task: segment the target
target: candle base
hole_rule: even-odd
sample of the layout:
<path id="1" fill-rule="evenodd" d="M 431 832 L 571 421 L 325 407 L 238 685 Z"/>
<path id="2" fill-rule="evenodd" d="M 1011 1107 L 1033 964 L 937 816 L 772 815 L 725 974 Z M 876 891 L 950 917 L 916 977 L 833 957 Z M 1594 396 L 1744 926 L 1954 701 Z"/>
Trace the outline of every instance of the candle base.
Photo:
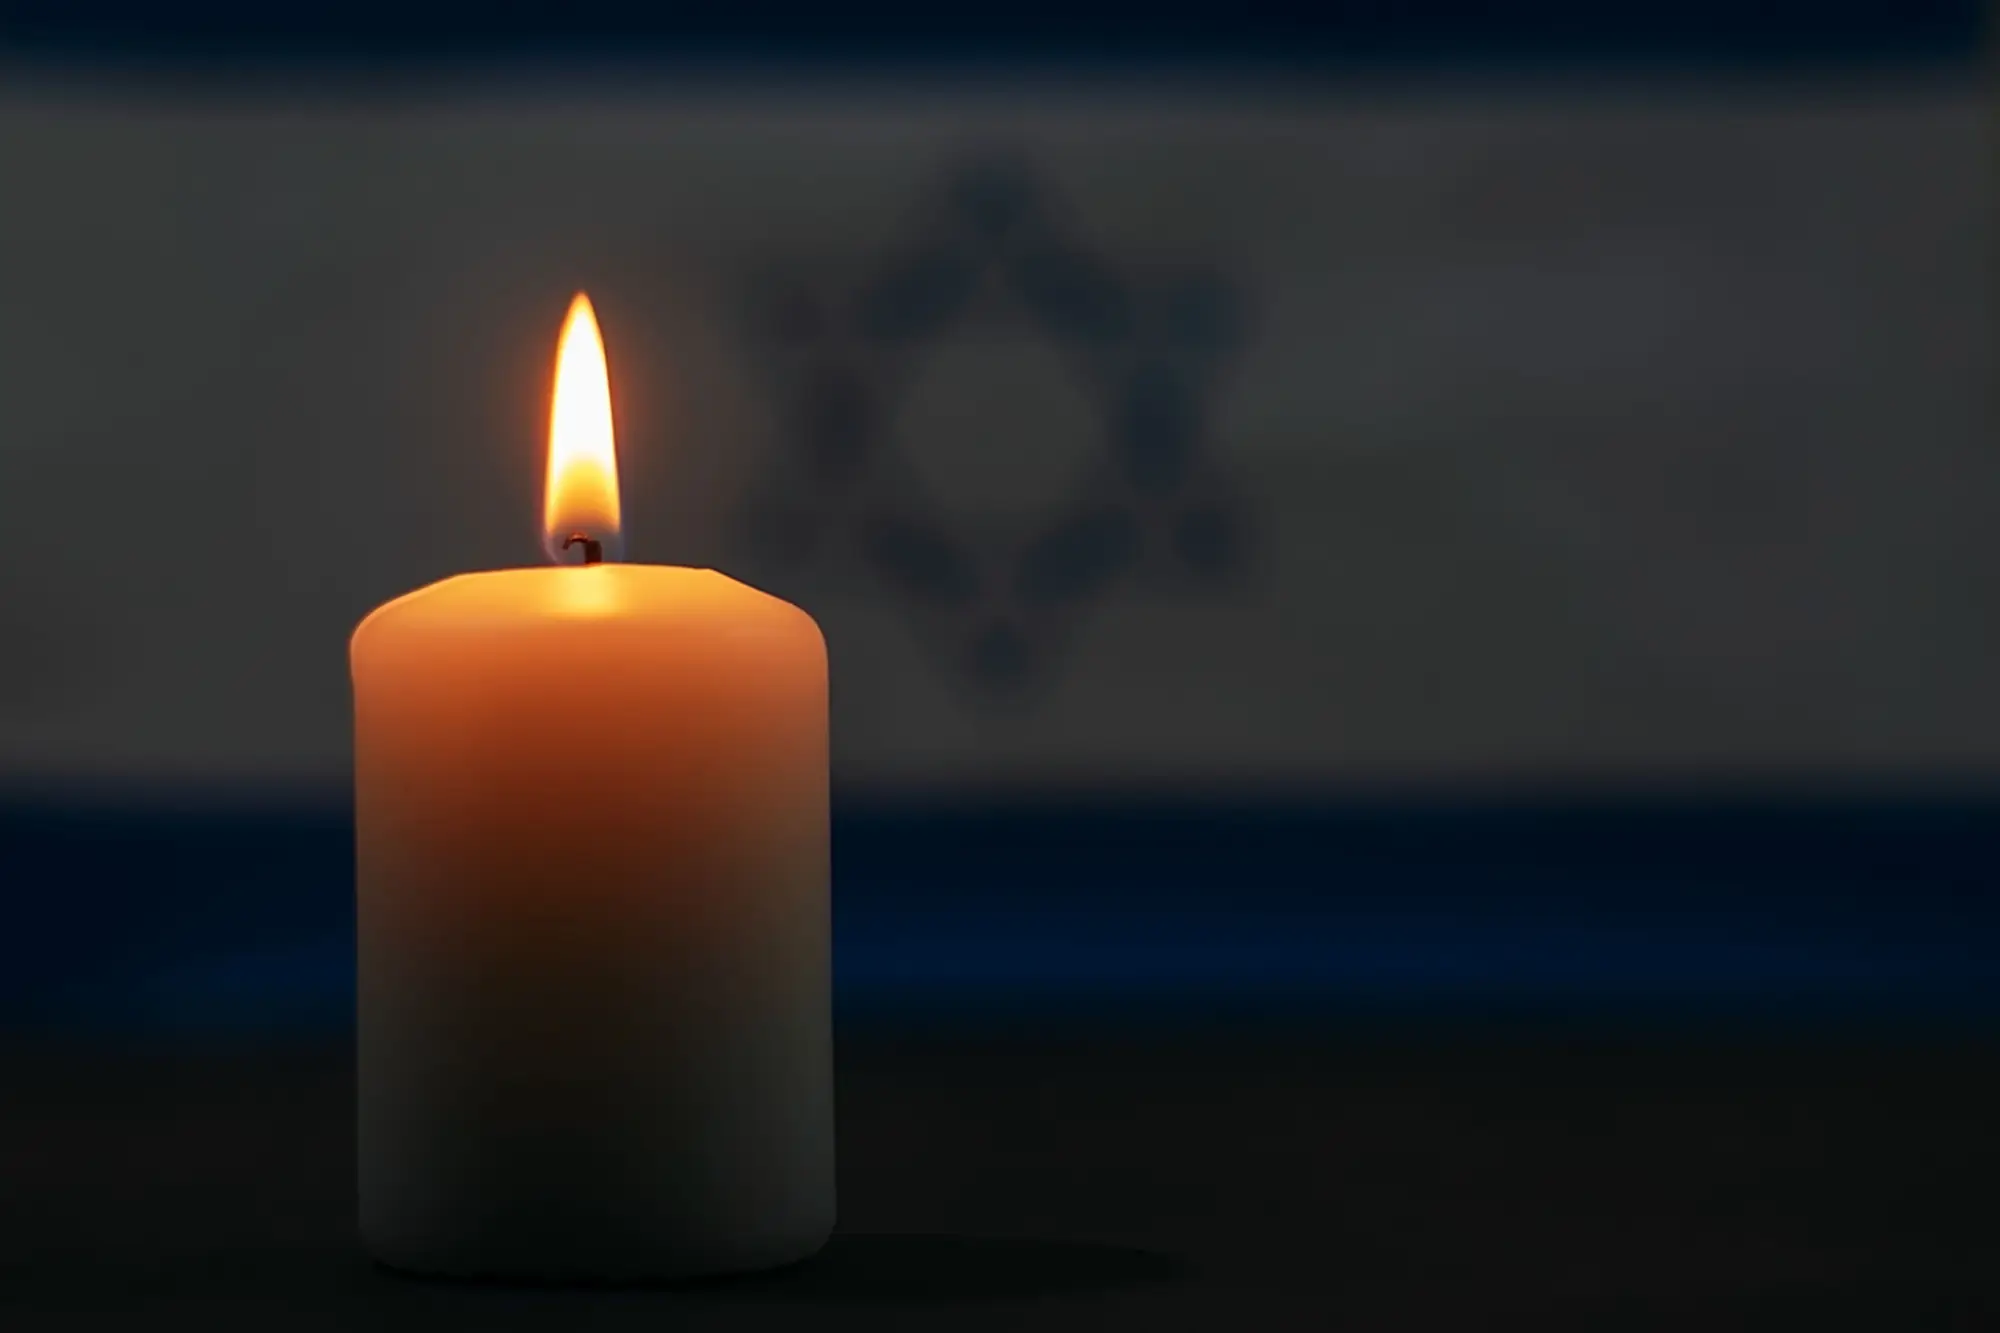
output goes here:
<path id="1" fill-rule="evenodd" d="M 566 1079 L 536 1096 L 517 1086 L 505 1097 L 498 1079 L 388 1078 L 389 1061 L 364 1061 L 357 1222 L 362 1249 L 381 1265 L 407 1273 L 464 1280 L 571 1285 L 661 1284 L 760 1271 L 802 1262 L 820 1250 L 836 1223 L 836 1200 L 831 1108 L 825 1059 L 764 1061 L 765 1078 L 744 1078 L 756 1061 L 730 1068 L 685 1050 L 646 1052 L 657 1066 L 652 1080 L 628 1065 L 616 1084 L 643 1113 L 623 1116 Z M 726 1114 L 711 1107 L 699 1113 L 665 1095 L 672 1088 L 725 1096 Z M 450 1094 L 478 1096 L 487 1113 L 439 1115 L 435 1101 Z M 749 1052 L 747 1034 L 735 1033 L 734 1050 Z M 611 1043 L 630 1055 L 639 1042 Z M 420 1102 L 431 1114 L 409 1113 Z"/>

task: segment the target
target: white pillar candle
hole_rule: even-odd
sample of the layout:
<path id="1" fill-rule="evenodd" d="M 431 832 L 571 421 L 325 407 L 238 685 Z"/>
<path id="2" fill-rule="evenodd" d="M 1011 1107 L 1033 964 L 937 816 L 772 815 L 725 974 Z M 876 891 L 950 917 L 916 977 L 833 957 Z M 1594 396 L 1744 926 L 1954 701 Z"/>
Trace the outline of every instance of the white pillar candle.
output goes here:
<path id="1" fill-rule="evenodd" d="M 593 564 L 465 574 L 379 607 L 353 635 L 357 835 L 359 1192 L 362 1241 L 375 1258 L 399 1268 L 446 1274 L 556 1280 L 661 1280 L 785 1264 L 816 1252 L 834 1223 L 825 648 L 805 612 L 711 571 L 594 562 L 619 529 L 609 392 L 594 314 L 579 296 L 566 323 L 558 362 L 545 525 L 553 552 L 586 550 Z"/>

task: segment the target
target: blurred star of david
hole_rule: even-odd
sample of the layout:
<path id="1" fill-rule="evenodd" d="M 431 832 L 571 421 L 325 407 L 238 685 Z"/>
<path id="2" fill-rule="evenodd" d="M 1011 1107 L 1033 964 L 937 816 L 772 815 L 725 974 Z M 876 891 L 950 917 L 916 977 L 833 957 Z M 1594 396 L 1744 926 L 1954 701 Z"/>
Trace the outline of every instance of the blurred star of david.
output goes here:
<path id="1" fill-rule="evenodd" d="M 989 154 L 950 164 L 910 225 L 854 266 L 772 273 L 757 284 L 750 314 L 760 356 L 777 376 L 779 411 L 770 473 L 754 491 L 746 522 L 760 569 L 789 592 L 809 577 L 855 580 L 900 605 L 950 677 L 988 699 L 1023 698 L 1060 668 L 1095 611 L 1114 598 L 1215 594 L 1244 568 L 1250 536 L 1244 508 L 1212 449 L 1211 422 L 1224 368 L 1243 338 L 1243 297 L 1225 277 L 1207 268 L 1127 265 L 1081 236 L 1042 181 L 1017 157 Z"/>

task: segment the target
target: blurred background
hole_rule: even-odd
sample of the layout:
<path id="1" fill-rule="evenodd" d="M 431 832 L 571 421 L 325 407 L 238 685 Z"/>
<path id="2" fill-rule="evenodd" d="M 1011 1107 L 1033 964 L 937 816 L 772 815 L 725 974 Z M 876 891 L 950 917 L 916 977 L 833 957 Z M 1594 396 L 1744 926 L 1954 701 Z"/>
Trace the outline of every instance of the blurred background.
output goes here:
<path id="1" fill-rule="evenodd" d="M 0 1014 L 10 1026 L 222 1033 L 339 1030 L 350 1018 L 352 951 L 346 635 L 379 602 L 449 573 L 534 562 L 554 335 L 573 290 L 593 295 L 610 352 L 631 559 L 711 565 L 805 605 L 826 627 L 833 659 L 837 986 L 849 1016 L 1264 1013 L 1987 1023 L 1999 1013 L 2000 699 L 2000 455 L 1993 449 L 1992 109 L 1980 6 L 1960 0 L 1327 3 L 1304 18 L 1279 5 L 733 7 L 719 17 L 596 2 L 545 14 L 432 0 L 352 4 L 3 2 L 0 21 Z"/>

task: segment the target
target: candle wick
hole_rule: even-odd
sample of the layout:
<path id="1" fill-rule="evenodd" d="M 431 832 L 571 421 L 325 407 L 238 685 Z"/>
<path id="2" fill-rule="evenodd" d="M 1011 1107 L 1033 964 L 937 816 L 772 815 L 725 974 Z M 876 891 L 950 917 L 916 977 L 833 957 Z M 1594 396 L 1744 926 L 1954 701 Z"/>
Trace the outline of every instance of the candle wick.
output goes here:
<path id="1" fill-rule="evenodd" d="M 582 544 L 584 552 L 583 564 L 588 565 L 600 564 L 602 560 L 602 543 L 578 532 L 568 537 L 562 545 L 565 551 L 574 545 Z"/>

